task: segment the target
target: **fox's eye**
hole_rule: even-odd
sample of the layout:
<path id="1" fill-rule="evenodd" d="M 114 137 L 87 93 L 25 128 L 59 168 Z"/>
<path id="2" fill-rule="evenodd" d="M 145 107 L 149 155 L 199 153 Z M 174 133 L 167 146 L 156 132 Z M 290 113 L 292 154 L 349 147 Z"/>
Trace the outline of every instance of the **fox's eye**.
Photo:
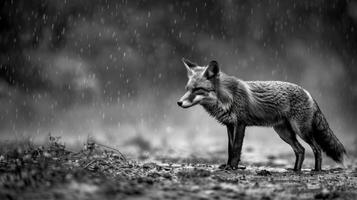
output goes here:
<path id="1" fill-rule="evenodd" d="M 194 93 L 199 95 L 206 94 L 208 91 L 206 89 L 202 88 L 195 88 L 193 91 Z"/>

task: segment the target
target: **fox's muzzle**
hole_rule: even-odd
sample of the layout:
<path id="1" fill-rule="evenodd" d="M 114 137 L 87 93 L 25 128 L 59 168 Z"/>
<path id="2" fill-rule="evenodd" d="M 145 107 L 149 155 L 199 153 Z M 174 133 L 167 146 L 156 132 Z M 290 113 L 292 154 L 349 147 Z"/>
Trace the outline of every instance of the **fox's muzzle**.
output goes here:
<path id="1" fill-rule="evenodd" d="M 192 93 L 189 91 L 187 91 L 180 99 L 177 103 L 178 105 L 179 106 L 183 108 L 187 108 L 191 106 L 192 106 Z"/>
<path id="2" fill-rule="evenodd" d="M 177 103 L 178 105 L 179 106 L 183 108 L 188 108 L 197 104 L 201 102 L 200 101 L 204 98 L 203 97 L 202 95 L 196 95 L 191 92 L 192 91 L 187 91 L 180 99 Z"/>

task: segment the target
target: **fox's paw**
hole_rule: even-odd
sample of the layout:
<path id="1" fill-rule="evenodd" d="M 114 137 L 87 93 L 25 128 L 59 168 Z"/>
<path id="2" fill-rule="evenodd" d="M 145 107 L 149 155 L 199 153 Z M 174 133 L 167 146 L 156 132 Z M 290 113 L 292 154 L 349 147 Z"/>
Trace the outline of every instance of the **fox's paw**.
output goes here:
<path id="1" fill-rule="evenodd" d="M 302 169 L 291 168 L 287 168 L 285 169 L 289 172 L 298 173 L 296 174 L 302 173 L 301 170 Z"/>
<path id="2" fill-rule="evenodd" d="M 320 168 L 315 168 L 310 170 L 313 172 L 320 172 L 324 171 Z"/>
<path id="3" fill-rule="evenodd" d="M 224 163 L 224 164 L 219 165 L 218 168 L 221 169 L 225 169 L 227 166 L 228 165 Z"/>
<path id="4" fill-rule="evenodd" d="M 219 169 L 225 170 L 229 171 L 230 170 L 234 170 L 238 168 L 229 164 L 221 164 L 219 167 Z"/>
<path id="5" fill-rule="evenodd" d="M 224 170 L 229 171 L 238 169 L 238 166 L 231 165 L 227 165 L 224 169 Z"/>

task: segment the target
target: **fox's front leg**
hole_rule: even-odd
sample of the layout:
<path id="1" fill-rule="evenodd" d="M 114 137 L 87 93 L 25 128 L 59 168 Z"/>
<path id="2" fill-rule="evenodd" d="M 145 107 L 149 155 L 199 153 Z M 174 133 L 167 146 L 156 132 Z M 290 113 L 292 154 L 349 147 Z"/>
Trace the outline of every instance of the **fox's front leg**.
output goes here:
<path id="1" fill-rule="evenodd" d="M 228 159 L 226 164 L 223 164 L 218 167 L 221 169 L 228 169 L 230 167 L 231 163 L 232 153 L 232 149 L 233 145 L 232 144 L 232 140 L 234 132 L 234 125 L 232 124 L 228 124 L 227 126 L 226 124 L 228 139 Z"/>
<path id="2" fill-rule="evenodd" d="M 237 124 L 229 124 L 228 126 L 227 124 L 228 142 L 228 160 L 226 165 L 223 165 L 219 168 L 230 169 L 237 169 L 240 161 L 240 159 L 242 147 L 245 131 L 245 125 Z"/>

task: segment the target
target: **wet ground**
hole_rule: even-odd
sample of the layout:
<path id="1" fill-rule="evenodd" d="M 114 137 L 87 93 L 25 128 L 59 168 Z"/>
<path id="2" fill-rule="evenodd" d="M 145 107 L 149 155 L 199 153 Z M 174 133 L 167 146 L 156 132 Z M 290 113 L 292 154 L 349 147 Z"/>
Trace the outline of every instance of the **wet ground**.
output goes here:
<path id="1" fill-rule="evenodd" d="M 27 144 L 2 146 L 0 158 L 0 199 L 357 199 L 357 163 L 352 155 L 344 168 L 338 167 L 332 163 L 324 163 L 324 171 L 316 172 L 306 169 L 299 173 L 294 172 L 288 169 L 294 157 L 289 153 L 268 157 L 261 162 L 243 162 L 238 170 L 230 171 L 220 170 L 217 166 L 225 161 L 225 152 L 211 152 L 201 156 L 187 155 L 182 156 L 170 151 L 142 152 L 141 156 L 130 157 L 121 154 L 119 150 L 97 144 L 93 142 L 88 142 L 83 150 L 75 152 L 69 150 L 55 138 L 51 137 L 48 144 L 41 146 Z M 309 167 L 313 159 L 309 154 L 305 161 Z"/>

